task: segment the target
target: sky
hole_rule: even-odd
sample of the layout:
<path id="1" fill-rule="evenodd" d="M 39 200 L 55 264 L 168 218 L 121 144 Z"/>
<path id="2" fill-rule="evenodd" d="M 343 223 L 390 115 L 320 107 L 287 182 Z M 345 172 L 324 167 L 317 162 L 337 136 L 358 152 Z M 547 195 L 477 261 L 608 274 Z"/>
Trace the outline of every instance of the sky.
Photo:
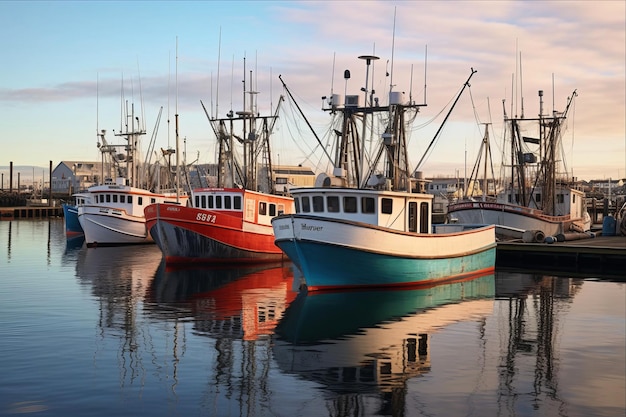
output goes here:
<path id="1" fill-rule="evenodd" d="M 284 91 L 280 76 L 319 137 L 329 125 L 329 115 L 322 111 L 322 97 L 335 93 L 359 94 L 366 81 L 382 98 L 392 85 L 423 106 L 410 139 L 411 163 L 417 165 L 473 68 L 475 72 L 420 169 L 426 177 L 469 175 L 484 135 L 484 123 L 489 123 L 494 153 L 503 134 L 503 112 L 520 113 L 522 96 L 526 115 L 539 114 L 537 91 L 544 90 L 544 108 L 562 111 L 575 90 L 564 135 L 564 157 L 573 176 L 587 180 L 626 177 L 626 1 L 595 1 L 338 1 L 6 1 L 0 1 L 0 144 L 0 171 L 6 172 L 10 163 L 38 172 L 62 161 L 98 161 L 97 132 L 105 128 L 108 143 L 120 143 L 122 107 L 132 108 L 146 131 L 144 146 L 154 137 L 155 149 L 176 146 L 174 114 L 178 114 L 180 146 L 187 162 L 215 163 L 215 140 L 202 103 L 209 114 L 224 117 L 229 110 L 242 111 L 243 86 L 256 92 L 258 111 L 264 115 L 273 114 Z M 281 105 L 272 145 L 274 161 L 280 164 L 301 164 L 323 172 L 328 162 L 304 121 L 285 100 Z M 379 56 L 368 73 L 361 55 Z M 342 78 L 346 68 L 352 73 L 349 81 Z"/>

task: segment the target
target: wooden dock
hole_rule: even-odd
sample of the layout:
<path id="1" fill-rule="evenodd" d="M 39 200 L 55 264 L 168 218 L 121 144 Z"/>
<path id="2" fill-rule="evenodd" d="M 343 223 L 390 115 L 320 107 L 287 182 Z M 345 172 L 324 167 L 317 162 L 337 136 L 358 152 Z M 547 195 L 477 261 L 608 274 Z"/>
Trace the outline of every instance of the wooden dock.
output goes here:
<path id="1" fill-rule="evenodd" d="M 21 206 L 19 207 L 0 207 L 0 220 L 32 219 L 39 219 L 53 217 L 63 217 L 63 208 L 60 206 Z"/>
<path id="2" fill-rule="evenodd" d="M 598 236 L 592 238 L 552 243 L 553 244 L 541 243 L 501 242 L 497 243 L 496 258 L 496 267 L 501 268 L 514 268 L 522 270 L 551 271 L 586 275 L 592 277 L 604 278 L 622 281 L 626 281 L 626 236 Z"/>

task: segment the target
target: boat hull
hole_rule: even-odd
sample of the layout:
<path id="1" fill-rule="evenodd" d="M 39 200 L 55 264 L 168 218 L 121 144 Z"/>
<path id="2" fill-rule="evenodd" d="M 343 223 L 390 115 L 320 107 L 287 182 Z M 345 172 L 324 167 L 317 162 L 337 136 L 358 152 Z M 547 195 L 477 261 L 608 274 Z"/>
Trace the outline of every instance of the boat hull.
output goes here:
<path id="1" fill-rule="evenodd" d="M 177 207 L 161 204 L 154 204 L 144 209 L 149 233 L 164 255 L 167 264 L 212 263 L 253 263 L 274 262 L 284 260 L 285 256 L 274 243 L 274 237 L 271 225 L 265 225 L 244 221 L 241 215 L 190 207 Z"/>
<path id="2" fill-rule="evenodd" d="M 525 231 L 541 231 L 544 236 L 552 236 L 569 231 L 573 228 L 580 231 L 589 230 L 590 224 L 590 219 L 581 218 L 575 219 L 568 215 L 564 216 L 545 216 L 541 211 L 525 207 L 507 204 L 482 202 L 464 202 L 448 206 L 448 216 L 456 222 L 463 224 L 493 224 L 499 226 L 506 226 L 510 231 L 517 230 L 521 233 Z M 522 237 L 510 232 L 503 228 L 498 228 L 498 232 L 507 237 Z"/>
<path id="3" fill-rule="evenodd" d="M 153 240 L 146 230 L 145 218 L 142 216 L 132 216 L 127 214 L 124 210 L 111 208 L 92 206 L 82 206 L 79 211 L 79 220 L 85 235 L 85 241 L 88 247 L 154 243 Z"/>
<path id="4" fill-rule="evenodd" d="M 65 224 L 66 235 L 70 236 L 77 235 L 85 233 L 84 232 L 78 218 L 78 211 L 76 205 L 68 204 L 62 204 L 64 218 Z"/>
<path id="5" fill-rule="evenodd" d="M 303 215 L 278 216 L 273 222 L 276 243 L 300 269 L 309 291 L 348 288 L 371 287 L 397 287 L 427 285 L 454 280 L 475 274 L 493 271 L 495 266 L 495 226 L 487 226 L 457 233 L 425 234 L 400 232 L 357 222 Z"/>

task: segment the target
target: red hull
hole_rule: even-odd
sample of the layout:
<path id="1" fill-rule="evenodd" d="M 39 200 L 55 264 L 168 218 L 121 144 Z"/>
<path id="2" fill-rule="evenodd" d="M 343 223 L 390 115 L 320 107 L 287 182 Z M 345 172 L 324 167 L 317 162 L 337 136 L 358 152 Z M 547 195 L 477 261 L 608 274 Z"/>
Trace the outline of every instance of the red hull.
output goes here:
<path id="1" fill-rule="evenodd" d="M 226 210 L 216 210 L 158 204 L 147 206 L 145 212 L 147 229 L 163 253 L 167 263 L 246 263 L 273 262 L 285 259 L 282 251 L 274 243 L 274 236 L 270 218 L 263 218 L 257 214 L 251 222 L 244 219 L 244 211 Z"/>

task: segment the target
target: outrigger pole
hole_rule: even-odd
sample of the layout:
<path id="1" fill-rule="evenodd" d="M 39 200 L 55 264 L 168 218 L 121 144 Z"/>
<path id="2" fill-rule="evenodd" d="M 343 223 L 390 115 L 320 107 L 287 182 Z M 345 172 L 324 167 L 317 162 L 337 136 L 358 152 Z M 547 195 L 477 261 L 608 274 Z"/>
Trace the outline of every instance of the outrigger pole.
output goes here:
<path id="1" fill-rule="evenodd" d="M 451 113 L 466 87 L 469 86 L 469 82 L 471 77 L 478 71 L 471 68 L 471 73 L 467 80 L 463 85 L 463 86 L 449 110 L 445 118 L 441 124 L 437 131 L 417 165 L 413 172 L 416 172 L 420 167 L 428 152 L 434 143 L 446 122 Z"/>

